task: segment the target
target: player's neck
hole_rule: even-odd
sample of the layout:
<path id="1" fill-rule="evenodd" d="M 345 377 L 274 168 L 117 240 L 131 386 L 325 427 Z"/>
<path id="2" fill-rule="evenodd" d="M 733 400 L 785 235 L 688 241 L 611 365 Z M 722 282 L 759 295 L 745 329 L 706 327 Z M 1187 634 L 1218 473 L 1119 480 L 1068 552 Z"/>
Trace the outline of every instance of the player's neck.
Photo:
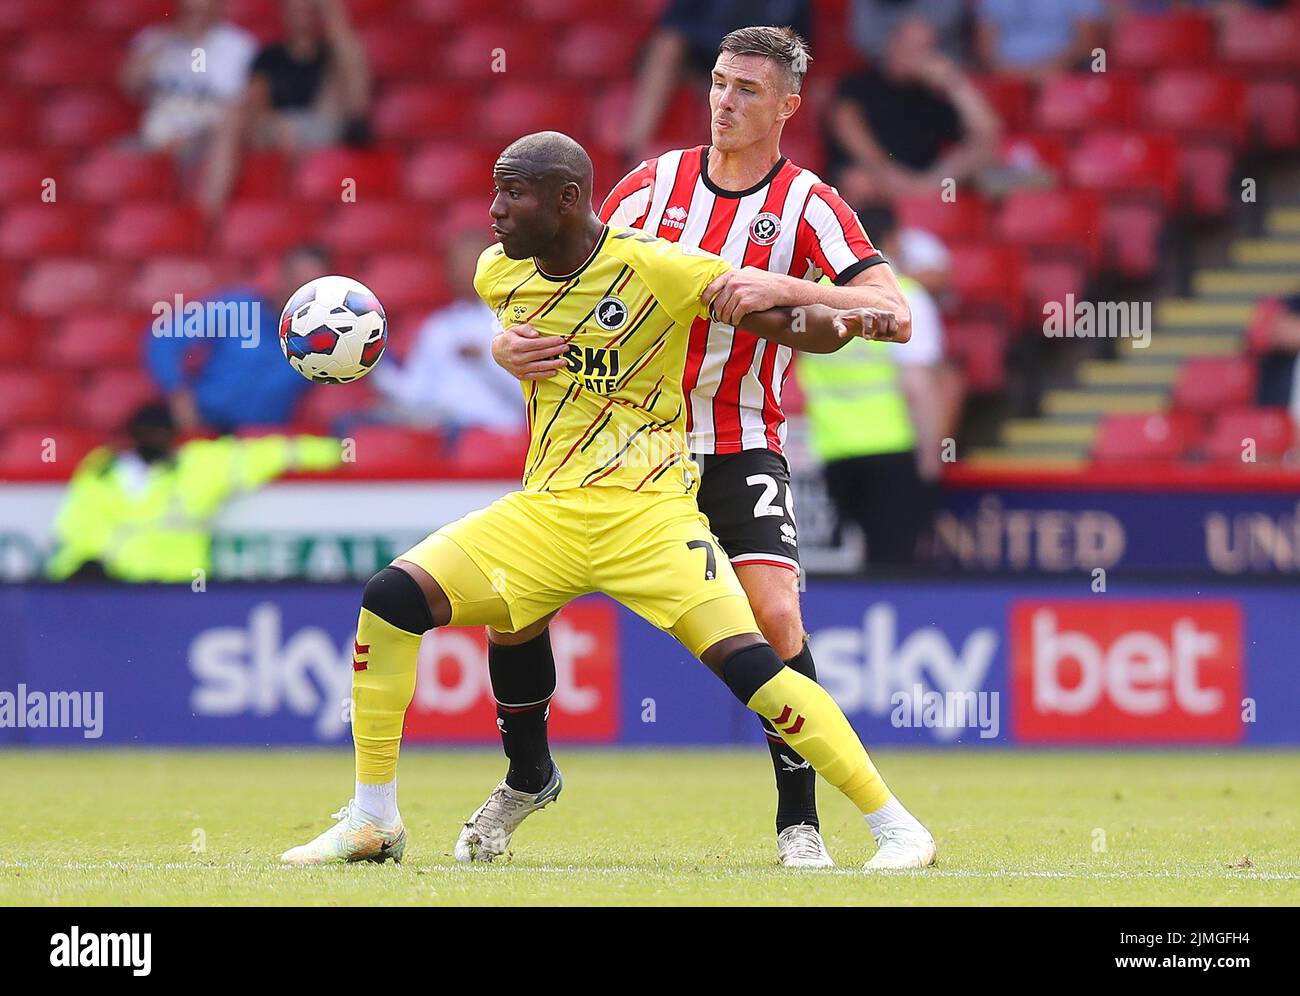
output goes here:
<path id="1" fill-rule="evenodd" d="M 581 268 L 593 254 L 606 227 L 593 212 L 586 221 L 571 232 L 560 231 L 546 256 L 535 256 L 535 263 L 544 274 L 554 277 L 572 274 Z"/>
<path id="2" fill-rule="evenodd" d="M 726 153 L 713 146 L 708 149 L 707 176 L 714 186 L 731 191 L 745 191 L 761 182 L 771 171 L 781 158 L 779 143 L 755 143 L 738 152 Z"/>

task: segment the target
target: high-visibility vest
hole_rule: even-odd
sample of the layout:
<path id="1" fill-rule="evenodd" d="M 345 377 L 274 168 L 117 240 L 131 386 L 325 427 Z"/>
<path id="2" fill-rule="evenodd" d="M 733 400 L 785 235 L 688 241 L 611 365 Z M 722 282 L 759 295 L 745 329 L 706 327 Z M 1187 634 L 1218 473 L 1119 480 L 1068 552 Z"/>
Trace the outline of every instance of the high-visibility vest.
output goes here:
<path id="1" fill-rule="evenodd" d="M 52 580 L 64 580 L 88 561 L 102 561 L 109 578 L 138 582 L 192 582 L 197 570 L 210 571 L 212 519 L 231 496 L 257 487 L 290 469 L 327 469 L 340 463 L 340 441 L 321 437 L 270 436 L 252 439 L 194 440 L 179 447 L 173 458 L 134 468 L 108 446 L 89 453 L 75 471 L 54 525 L 59 544 L 46 569 Z"/>
<path id="2" fill-rule="evenodd" d="M 811 450 L 821 462 L 871 455 L 911 451 L 916 443 L 914 428 L 902 388 L 899 368 L 888 353 L 899 346 L 875 341 L 855 341 L 830 354 L 800 353 L 797 362 L 798 379 L 806 395 L 806 412 L 809 424 Z M 915 280 L 899 275 L 898 281 L 906 296 L 914 291 Z"/>

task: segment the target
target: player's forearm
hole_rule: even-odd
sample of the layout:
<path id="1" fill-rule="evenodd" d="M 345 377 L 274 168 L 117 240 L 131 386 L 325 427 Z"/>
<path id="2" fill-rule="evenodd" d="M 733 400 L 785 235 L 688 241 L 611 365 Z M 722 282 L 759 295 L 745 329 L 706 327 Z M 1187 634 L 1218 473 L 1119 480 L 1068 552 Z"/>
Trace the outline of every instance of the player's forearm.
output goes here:
<path id="1" fill-rule="evenodd" d="M 824 305 L 812 304 L 773 308 L 748 315 L 741 324 L 742 329 L 755 335 L 804 352 L 821 353 L 835 352 L 849 341 L 838 334 L 833 323 L 837 310 Z"/>

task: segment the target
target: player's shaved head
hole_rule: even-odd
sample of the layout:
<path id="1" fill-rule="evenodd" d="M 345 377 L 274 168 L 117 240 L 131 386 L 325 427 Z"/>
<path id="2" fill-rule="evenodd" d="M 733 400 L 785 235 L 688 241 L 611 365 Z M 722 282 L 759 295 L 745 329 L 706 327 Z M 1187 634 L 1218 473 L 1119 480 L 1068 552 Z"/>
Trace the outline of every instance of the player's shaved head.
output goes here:
<path id="1" fill-rule="evenodd" d="M 524 136 L 511 143 L 500 155 L 496 167 L 498 173 L 516 175 L 527 182 L 553 184 L 557 187 L 566 183 L 577 183 L 580 193 L 580 201 L 590 201 L 593 181 L 593 168 L 591 160 L 585 149 L 575 140 L 561 132 L 543 131 Z"/>

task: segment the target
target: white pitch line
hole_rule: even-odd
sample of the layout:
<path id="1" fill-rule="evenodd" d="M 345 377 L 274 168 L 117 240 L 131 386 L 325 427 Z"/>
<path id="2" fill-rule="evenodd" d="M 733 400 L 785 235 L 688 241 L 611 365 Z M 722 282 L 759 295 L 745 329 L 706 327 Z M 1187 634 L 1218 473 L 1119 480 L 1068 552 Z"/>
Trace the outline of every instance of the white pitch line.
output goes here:
<path id="1" fill-rule="evenodd" d="M 873 872 L 871 876 L 902 876 L 922 878 L 971 879 L 1090 879 L 1105 880 L 1164 879 L 1300 881 L 1300 872 L 1271 872 L 1229 869 L 1182 872 L 1165 869 L 1124 871 L 990 870 L 931 868 L 911 871 Z M 248 872 L 273 870 L 295 875 L 299 870 L 283 866 L 250 863 L 158 862 L 72 862 L 0 861 L 0 870 L 49 871 L 191 871 L 204 872 L 227 871 Z M 607 866 L 588 868 L 576 866 L 505 864 L 488 865 L 406 867 L 395 872 L 455 874 L 500 874 L 504 870 L 521 874 L 566 875 L 576 877 L 671 876 L 690 874 L 682 870 L 639 866 Z M 736 878 L 768 877 L 779 868 L 728 869 L 710 874 Z M 858 869 L 840 868 L 831 870 L 802 870 L 797 875 L 869 877 Z"/>

